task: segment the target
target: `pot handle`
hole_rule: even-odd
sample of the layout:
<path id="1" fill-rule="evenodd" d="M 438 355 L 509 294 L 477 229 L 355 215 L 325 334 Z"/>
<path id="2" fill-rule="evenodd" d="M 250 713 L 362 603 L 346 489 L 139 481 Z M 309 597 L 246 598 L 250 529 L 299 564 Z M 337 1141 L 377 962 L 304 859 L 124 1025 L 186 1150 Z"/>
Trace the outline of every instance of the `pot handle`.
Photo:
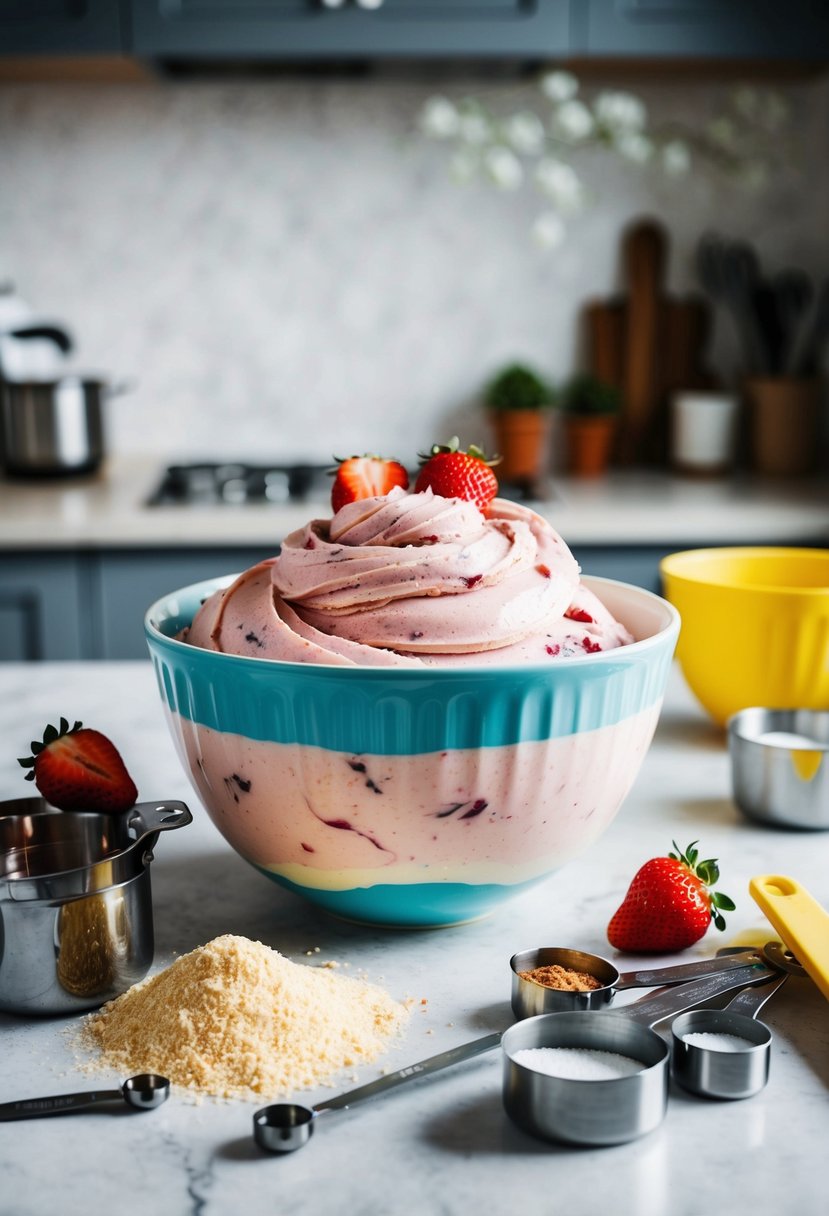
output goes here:
<path id="1" fill-rule="evenodd" d="M 7 336 L 17 340 L 28 339 L 45 339 L 53 342 L 64 354 L 68 354 L 73 348 L 73 343 L 71 337 L 66 330 L 59 326 L 48 324 L 32 324 L 17 327 L 7 332 Z"/>
<path id="2" fill-rule="evenodd" d="M 170 830 L 188 825 L 192 822 L 192 814 L 185 803 L 173 800 L 162 801 L 137 803 L 128 813 L 128 825 L 130 829 L 136 829 L 137 835 L 134 844 L 139 843 L 149 836 L 165 830 Z"/>

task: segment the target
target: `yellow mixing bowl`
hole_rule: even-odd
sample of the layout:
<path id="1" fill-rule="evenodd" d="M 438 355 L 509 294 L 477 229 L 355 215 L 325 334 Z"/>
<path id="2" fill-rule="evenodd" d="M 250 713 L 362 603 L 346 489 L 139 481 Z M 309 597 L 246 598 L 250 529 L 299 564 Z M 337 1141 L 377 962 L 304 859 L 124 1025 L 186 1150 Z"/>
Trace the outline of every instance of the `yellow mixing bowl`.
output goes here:
<path id="1" fill-rule="evenodd" d="M 682 621 L 677 657 L 688 685 L 707 711 L 722 725 L 731 714 L 747 707 L 829 709 L 829 551 L 815 549 L 742 547 L 692 550 L 669 555 L 660 564 L 665 596 L 679 611 Z"/>

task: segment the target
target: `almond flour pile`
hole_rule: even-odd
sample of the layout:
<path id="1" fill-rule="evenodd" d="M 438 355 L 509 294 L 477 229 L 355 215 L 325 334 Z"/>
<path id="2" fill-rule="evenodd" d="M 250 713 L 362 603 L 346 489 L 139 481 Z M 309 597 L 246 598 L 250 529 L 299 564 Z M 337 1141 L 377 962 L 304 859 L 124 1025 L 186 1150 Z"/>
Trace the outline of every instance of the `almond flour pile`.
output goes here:
<path id="1" fill-rule="evenodd" d="M 376 986 L 320 968 L 294 964 L 271 948 L 240 936 L 224 935 L 176 960 L 168 969 L 136 985 L 88 1019 L 82 1031 L 81 1043 L 100 1052 L 99 1063 L 129 1075 L 152 1071 L 167 1076 L 174 1085 L 220 1098 L 289 1097 L 294 1091 L 327 1082 L 340 1070 L 375 1060 L 404 1025 L 409 1010 Z"/>

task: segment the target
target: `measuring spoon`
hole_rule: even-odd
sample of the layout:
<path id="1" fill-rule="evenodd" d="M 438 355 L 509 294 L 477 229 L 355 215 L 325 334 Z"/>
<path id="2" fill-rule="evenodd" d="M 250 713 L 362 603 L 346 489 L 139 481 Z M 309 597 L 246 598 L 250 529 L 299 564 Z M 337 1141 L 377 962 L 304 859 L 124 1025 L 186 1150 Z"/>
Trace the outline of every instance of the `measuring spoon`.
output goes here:
<path id="1" fill-rule="evenodd" d="M 309 1107 L 296 1103 L 273 1104 L 257 1111 L 253 1117 L 253 1133 L 256 1143 L 265 1150 L 276 1153 L 290 1153 L 304 1146 L 312 1135 L 317 1120 L 321 1115 L 347 1110 L 358 1103 L 381 1095 L 409 1081 L 441 1070 L 495 1048 L 522 1025 L 551 1018 L 573 1016 L 578 1022 L 592 1015 L 550 1014 L 521 1023 L 502 1034 L 497 1032 L 448 1050 L 359 1087 Z M 744 966 L 673 989 L 667 989 L 648 997 L 648 1014 L 638 1014 L 658 1021 L 684 1010 L 710 997 L 775 974 L 760 962 L 752 966 Z M 667 1059 L 667 1048 L 659 1036 L 648 1030 L 646 1034 L 651 1035 Z M 638 1002 L 623 1010 L 627 1014 L 643 1004 Z"/>
<path id="2" fill-rule="evenodd" d="M 659 1022 L 739 987 L 766 982 L 777 975 L 771 968 L 761 964 L 702 978 L 677 987 L 663 989 L 617 1010 L 554 1012 L 519 1021 L 501 1036 L 504 1056 L 503 1099 L 507 1114 L 518 1126 L 539 1139 L 583 1145 L 604 1146 L 628 1142 L 651 1132 L 663 1121 L 667 1106 L 670 1050 L 668 1042 L 652 1029 Z M 635 1073 L 599 1080 L 550 1075 L 515 1057 L 525 1049 L 563 1048 L 583 1052 L 605 1052 L 639 1061 L 643 1067 Z"/>
<path id="3" fill-rule="evenodd" d="M 599 1010 L 611 1002 L 618 991 L 640 987 L 658 987 L 679 984 L 732 969 L 765 962 L 759 950 L 753 949 L 665 968 L 643 969 L 621 973 L 609 960 L 594 954 L 562 947 L 545 947 L 519 951 L 509 960 L 512 976 L 511 1004 L 515 1016 L 520 1019 L 545 1013 L 584 1010 Z M 529 972 L 540 967 L 557 965 L 567 970 L 587 973 L 601 982 L 600 988 L 581 991 L 555 989 L 522 977 L 521 972 Z"/>
<path id="4" fill-rule="evenodd" d="M 0 1121 L 11 1121 L 69 1114 L 123 1099 L 131 1107 L 141 1110 L 153 1110 L 162 1105 L 169 1097 L 170 1081 L 165 1077 L 155 1074 L 140 1074 L 127 1079 L 119 1089 L 101 1090 L 21 1100 L 0 1104 Z"/>
<path id="5" fill-rule="evenodd" d="M 678 1083 L 691 1092 L 708 1097 L 735 1100 L 753 1096 L 764 1087 L 768 1080 L 772 1035 L 768 1028 L 754 1018 L 768 1000 L 789 978 L 789 973 L 784 973 L 765 985 L 740 992 L 723 1010 L 699 1010 L 682 1014 L 672 1022 L 672 1072 Z M 740 1041 L 722 1049 L 713 1046 L 687 1041 L 690 1034 L 727 1035 Z"/>
<path id="6" fill-rule="evenodd" d="M 463 1045 L 447 1050 L 413 1065 L 403 1068 L 364 1085 L 310 1107 L 294 1103 L 273 1104 L 258 1111 L 253 1117 L 254 1139 L 260 1147 L 275 1153 L 291 1153 L 306 1144 L 313 1132 L 316 1119 L 325 1113 L 348 1110 L 354 1105 L 387 1092 L 409 1081 L 454 1065 L 497 1047 L 501 1040 L 501 1032 L 495 1032 Z"/>

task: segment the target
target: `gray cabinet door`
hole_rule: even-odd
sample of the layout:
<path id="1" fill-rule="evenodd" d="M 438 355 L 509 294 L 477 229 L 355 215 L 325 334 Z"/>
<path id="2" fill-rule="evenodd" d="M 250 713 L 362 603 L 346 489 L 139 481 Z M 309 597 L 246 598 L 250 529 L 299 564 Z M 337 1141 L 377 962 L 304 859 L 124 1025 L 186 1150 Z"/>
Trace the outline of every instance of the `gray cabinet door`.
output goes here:
<path id="1" fill-rule="evenodd" d="M 656 593 L 661 591 L 659 564 L 661 558 L 676 550 L 676 546 L 669 548 L 645 546 L 630 547 L 576 546 L 574 552 L 584 574 L 609 578 L 639 586 Z"/>
<path id="2" fill-rule="evenodd" d="M 100 614 L 95 657 L 110 659 L 143 659 L 148 657 L 143 628 L 144 614 L 153 602 L 165 595 L 196 582 L 241 571 L 274 553 L 237 548 L 216 550 L 106 552 L 95 558 L 94 581 L 97 585 L 94 601 Z"/>
<path id="3" fill-rule="evenodd" d="M 784 5 L 778 0 L 587 0 L 574 6 L 573 52 L 600 56 L 759 59 L 784 59 L 789 57 L 822 60 L 829 52 L 829 6 L 825 0 L 790 0 Z"/>
<path id="4" fill-rule="evenodd" d="M 123 51 L 119 0 L 0 0 L 0 54 L 8 54 L 115 53 Z"/>
<path id="5" fill-rule="evenodd" d="M 82 575 L 79 561 L 74 556 L 48 553 L 21 555 L 0 552 L 0 661 L 21 661 L 86 658 L 90 652 L 90 640 L 81 626 Z"/>
<path id="6" fill-rule="evenodd" d="M 344 0 L 334 8 L 322 0 L 131 0 L 132 42 L 135 54 L 150 56 L 203 57 L 239 56 L 257 58 L 358 58 L 376 56 L 413 56 L 544 57 L 568 51 L 570 0 L 380 0 L 375 8 L 360 0 Z"/>

